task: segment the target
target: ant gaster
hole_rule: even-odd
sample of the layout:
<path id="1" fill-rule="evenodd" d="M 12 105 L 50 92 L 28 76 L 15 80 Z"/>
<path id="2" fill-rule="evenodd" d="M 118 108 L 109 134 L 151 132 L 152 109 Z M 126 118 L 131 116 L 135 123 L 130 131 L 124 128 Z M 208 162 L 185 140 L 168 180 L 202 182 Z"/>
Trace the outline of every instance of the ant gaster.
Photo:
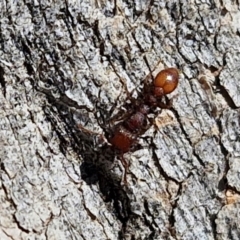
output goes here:
<path id="1" fill-rule="evenodd" d="M 136 101 L 137 105 L 135 111 L 126 119 L 118 125 L 116 127 L 113 133 L 112 137 L 110 137 L 109 142 L 112 144 L 113 148 L 123 153 L 128 152 L 136 142 L 139 135 L 143 134 L 146 130 L 147 120 L 147 115 L 155 110 L 158 106 L 162 107 L 161 101 L 162 97 L 174 91 L 178 85 L 179 77 L 179 71 L 175 68 L 168 68 L 159 72 L 154 80 L 152 84 L 145 85 L 142 93 Z"/>

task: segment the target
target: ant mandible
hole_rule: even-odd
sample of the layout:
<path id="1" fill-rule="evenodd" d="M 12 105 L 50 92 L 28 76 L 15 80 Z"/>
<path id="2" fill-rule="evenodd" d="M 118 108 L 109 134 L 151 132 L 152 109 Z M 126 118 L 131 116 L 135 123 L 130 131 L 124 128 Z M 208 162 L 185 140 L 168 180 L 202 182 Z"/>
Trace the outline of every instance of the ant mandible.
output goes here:
<path id="1" fill-rule="evenodd" d="M 138 137 L 146 131 L 148 118 L 146 117 L 149 113 L 154 111 L 158 106 L 162 106 L 164 105 L 161 101 L 162 97 L 174 91 L 178 85 L 179 77 L 179 71 L 175 68 L 166 68 L 158 73 L 152 84 L 145 85 L 142 92 L 135 102 L 135 111 L 127 118 L 122 122 L 118 125 L 115 128 L 112 135 L 109 140 L 114 149 L 115 149 L 122 153 L 122 154 L 128 152 L 133 146 L 136 142 Z"/>

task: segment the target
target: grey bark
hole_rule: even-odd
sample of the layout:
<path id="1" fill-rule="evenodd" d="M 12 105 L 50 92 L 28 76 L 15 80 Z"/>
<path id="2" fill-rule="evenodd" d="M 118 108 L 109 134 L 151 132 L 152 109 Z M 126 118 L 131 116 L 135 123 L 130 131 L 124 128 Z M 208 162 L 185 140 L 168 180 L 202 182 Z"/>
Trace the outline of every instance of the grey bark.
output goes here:
<path id="1" fill-rule="evenodd" d="M 38 1 L 0 1 L 0 104 L 0 159 L 1 163 L 0 184 L 0 239 L 79 239 L 200 239 L 240 239 L 239 215 L 240 205 L 240 165 L 240 97 L 240 37 L 240 6 L 238 1 L 173 1 Z M 178 67 L 182 73 L 178 89 L 169 96 L 173 101 L 173 108 L 160 110 L 154 118 L 155 122 L 144 135 L 139 137 L 138 146 L 123 156 L 114 153 L 105 141 L 117 119 L 130 110 L 126 108 L 126 102 L 137 97 L 143 86 L 145 79 L 149 78 L 165 67 Z M 127 184 L 122 183 L 123 172 L 122 158 L 130 164 L 126 174 Z"/>

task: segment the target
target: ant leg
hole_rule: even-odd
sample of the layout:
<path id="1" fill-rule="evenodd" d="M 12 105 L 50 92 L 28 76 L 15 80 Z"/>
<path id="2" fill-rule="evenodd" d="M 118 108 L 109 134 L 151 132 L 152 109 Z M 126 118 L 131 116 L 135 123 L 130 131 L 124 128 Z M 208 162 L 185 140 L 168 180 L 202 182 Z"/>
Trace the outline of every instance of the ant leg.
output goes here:
<path id="1" fill-rule="evenodd" d="M 133 112 L 131 111 L 126 112 L 120 111 L 119 113 L 109 120 L 110 124 L 112 124 L 116 125 L 116 122 L 118 122 L 118 123 L 126 119 L 130 116 L 131 116 Z"/>
<path id="2" fill-rule="evenodd" d="M 154 71 L 156 67 L 154 67 L 154 69 L 151 69 L 150 65 L 145 55 L 143 58 L 145 62 L 145 63 L 147 66 L 149 70 L 149 74 L 145 77 L 144 83 L 146 83 L 146 81 L 150 78 L 153 80 L 154 79 L 152 73 Z"/>
<path id="3" fill-rule="evenodd" d="M 144 56 L 144 60 L 149 70 L 149 74 L 146 76 L 144 81 L 144 85 L 146 85 L 146 84 L 150 77 L 153 83 L 155 77 L 154 77 L 152 73 L 162 65 L 161 69 L 162 68 L 163 68 L 164 65 L 163 65 L 161 60 L 157 62 L 157 64 L 152 68 L 151 68 L 147 58 L 145 57 L 147 56 Z"/>
<path id="4" fill-rule="evenodd" d="M 173 107 L 173 102 L 174 98 L 175 98 L 179 95 L 176 95 L 170 99 L 169 100 L 168 98 L 166 103 L 160 102 L 156 105 L 162 109 L 169 109 Z"/>
<path id="5" fill-rule="evenodd" d="M 128 162 L 124 159 L 123 154 L 121 154 L 120 159 L 122 164 L 124 168 L 123 178 L 122 181 L 123 181 L 126 186 L 127 184 L 127 172 L 129 168 L 129 166 Z"/>
<path id="6" fill-rule="evenodd" d="M 102 133 L 95 132 L 88 129 L 87 129 L 80 124 L 77 124 L 77 129 L 81 131 L 82 133 L 86 135 L 91 136 L 91 138 L 97 137 L 97 142 L 95 139 L 96 144 L 100 146 L 105 145 L 105 144 L 109 145 L 109 144 L 104 134 Z"/>
<path id="7" fill-rule="evenodd" d="M 172 108 L 172 100 L 170 100 L 166 103 L 160 102 L 157 104 L 159 108 L 160 107 L 162 109 L 168 109 Z"/>

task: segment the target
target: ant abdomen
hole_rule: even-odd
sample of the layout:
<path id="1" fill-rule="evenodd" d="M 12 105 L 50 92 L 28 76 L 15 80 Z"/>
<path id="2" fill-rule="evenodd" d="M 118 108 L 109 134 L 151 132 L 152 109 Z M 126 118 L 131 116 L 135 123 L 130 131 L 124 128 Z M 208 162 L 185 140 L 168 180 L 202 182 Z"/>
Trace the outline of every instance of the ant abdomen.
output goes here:
<path id="1" fill-rule="evenodd" d="M 179 73 L 177 69 L 175 68 L 168 68 L 159 72 L 154 80 L 153 84 L 154 86 L 154 92 L 153 94 L 157 97 L 161 97 L 174 91 L 176 88 L 178 84 L 179 78 Z"/>

